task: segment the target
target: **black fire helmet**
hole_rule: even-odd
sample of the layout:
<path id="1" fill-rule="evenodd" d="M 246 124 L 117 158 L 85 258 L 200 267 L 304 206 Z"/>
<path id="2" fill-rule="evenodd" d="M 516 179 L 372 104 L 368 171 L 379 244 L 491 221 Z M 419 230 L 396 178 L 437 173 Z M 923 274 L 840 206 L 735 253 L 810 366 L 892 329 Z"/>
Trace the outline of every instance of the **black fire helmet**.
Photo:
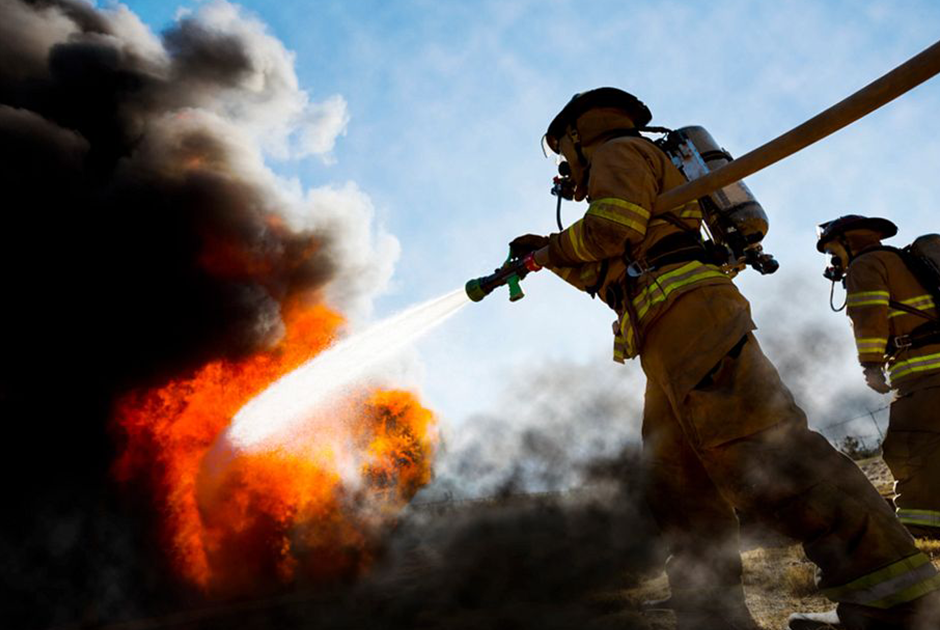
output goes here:
<path id="1" fill-rule="evenodd" d="M 845 233 L 853 230 L 866 229 L 879 233 L 881 239 L 892 237 L 897 234 L 898 228 L 894 223 L 884 218 L 872 217 L 871 218 L 859 215 L 845 215 L 833 220 L 820 224 L 817 229 L 818 238 L 817 243 L 817 249 L 820 253 L 824 253 L 824 247 L 827 243 Z"/>
<path id="2" fill-rule="evenodd" d="M 548 146 L 553 152 L 558 153 L 559 140 L 565 133 L 569 124 L 575 120 L 583 113 L 591 109 L 601 107 L 610 107 L 623 110 L 633 121 L 636 127 L 644 127 L 651 121 L 652 115 L 647 106 L 635 96 L 617 88 L 609 87 L 601 87 L 574 95 L 568 103 L 556 116 L 551 122 L 545 135 L 545 140 Z"/>

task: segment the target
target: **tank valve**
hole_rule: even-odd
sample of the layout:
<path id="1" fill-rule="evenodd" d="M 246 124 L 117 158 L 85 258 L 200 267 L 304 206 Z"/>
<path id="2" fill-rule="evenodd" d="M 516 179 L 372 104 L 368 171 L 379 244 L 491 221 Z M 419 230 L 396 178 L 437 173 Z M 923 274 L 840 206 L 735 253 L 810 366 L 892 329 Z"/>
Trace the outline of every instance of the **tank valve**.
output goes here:
<path id="1" fill-rule="evenodd" d="M 779 268 L 779 262 L 770 254 L 763 251 L 760 245 L 745 249 L 745 263 L 763 275 L 767 275 L 775 273 Z"/>

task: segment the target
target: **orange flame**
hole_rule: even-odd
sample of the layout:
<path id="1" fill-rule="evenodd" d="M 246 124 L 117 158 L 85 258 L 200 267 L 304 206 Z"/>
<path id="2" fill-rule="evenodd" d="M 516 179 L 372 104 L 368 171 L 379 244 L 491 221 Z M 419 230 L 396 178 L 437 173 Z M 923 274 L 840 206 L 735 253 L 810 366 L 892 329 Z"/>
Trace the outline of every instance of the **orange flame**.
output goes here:
<path id="1" fill-rule="evenodd" d="M 353 488 L 345 483 L 337 462 L 350 454 L 326 452 L 309 437 L 299 438 L 311 442 L 284 450 L 229 454 L 209 474 L 206 459 L 238 410 L 270 384 L 329 346 L 344 320 L 323 306 L 293 310 L 288 314 L 286 335 L 276 347 L 240 361 L 217 361 L 207 364 L 190 377 L 174 380 L 158 388 L 130 394 L 117 403 L 116 421 L 126 440 L 114 471 L 119 481 L 147 486 L 161 516 L 160 533 L 173 563 L 184 579 L 213 593 L 257 592 L 264 584 L 288 582 L 301 576 L 317 581 L 356 574 L 368 566 L 379 533 L 431 476 L 430 465 L 437 437 L 435 417 L 409 393 L 401 391 L 364 391 L 348 401 L 332 420 L 349 428 L 348 448 L 354 449 L 361 483 Z"/>

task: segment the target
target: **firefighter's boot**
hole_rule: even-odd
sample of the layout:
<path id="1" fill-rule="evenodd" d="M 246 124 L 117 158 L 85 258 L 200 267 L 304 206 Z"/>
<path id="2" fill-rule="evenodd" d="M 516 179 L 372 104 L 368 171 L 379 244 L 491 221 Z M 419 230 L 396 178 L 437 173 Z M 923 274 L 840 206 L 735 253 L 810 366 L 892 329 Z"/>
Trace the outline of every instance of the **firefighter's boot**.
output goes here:
<path id="1" fill-rule="evenodd" d="M 804 613 L 791 615 L 788 626 L 789 630 L 934 630 L 940 626 L 940 592 L 936 591 L 913 601 L 886 609 L 877 609 L 860 605 L 843 603 L 838 605 L 837 609 L 826 613 Z"/>
<path id="2" fill-rule="evenodd" d="M 798 613 L 794 614 L 789 617 L 788 626 L 788 630 L 844 630 L 845 626 L 841 622 L 836 610 L 832 610 L 824 613 Z"/>

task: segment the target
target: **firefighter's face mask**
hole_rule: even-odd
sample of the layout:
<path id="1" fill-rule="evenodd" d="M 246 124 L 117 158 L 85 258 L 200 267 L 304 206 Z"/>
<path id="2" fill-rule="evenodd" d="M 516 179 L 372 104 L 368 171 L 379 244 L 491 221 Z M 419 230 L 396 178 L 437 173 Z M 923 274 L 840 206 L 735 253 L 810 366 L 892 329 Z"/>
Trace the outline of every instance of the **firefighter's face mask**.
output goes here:
<path id="1" fill-rule="evenodd" d="M 830 257 L 830 263 L 823 272 L 823 276 L 833 282 L 837 282 L 844 279 L 848 258 L 848 253 L 840 243 L 836 242 L 831 242 L 824 246 L 825 251 Z"/>
<path id="2" fill-rule="evenodd" d="M 572 176 L 571 167 L 567 161 L 562 158 L 558 160 L 558 176 L 554 177 L 552 192 L 555 196 L 568 200 L 573 200 L 575 192 L 575 182 Z"/>

